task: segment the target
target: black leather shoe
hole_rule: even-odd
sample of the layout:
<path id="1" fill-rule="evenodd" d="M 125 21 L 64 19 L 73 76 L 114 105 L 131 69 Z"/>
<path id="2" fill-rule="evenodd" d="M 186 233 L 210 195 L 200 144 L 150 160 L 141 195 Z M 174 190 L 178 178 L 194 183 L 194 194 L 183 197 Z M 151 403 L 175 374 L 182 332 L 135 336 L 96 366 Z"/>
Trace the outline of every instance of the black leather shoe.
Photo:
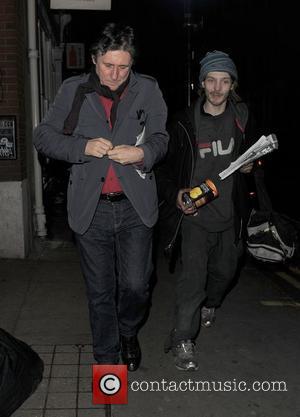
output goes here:
<path id="1" fill-rule="evenodd" d="M 127 365 L 128 371 L 132 372 L 137 370 L 140 364 L 141 358 L 141 352 L 138 340 L 136 336 L 129 337 L 121 336 L 121 353 L 123 362 Z"/>

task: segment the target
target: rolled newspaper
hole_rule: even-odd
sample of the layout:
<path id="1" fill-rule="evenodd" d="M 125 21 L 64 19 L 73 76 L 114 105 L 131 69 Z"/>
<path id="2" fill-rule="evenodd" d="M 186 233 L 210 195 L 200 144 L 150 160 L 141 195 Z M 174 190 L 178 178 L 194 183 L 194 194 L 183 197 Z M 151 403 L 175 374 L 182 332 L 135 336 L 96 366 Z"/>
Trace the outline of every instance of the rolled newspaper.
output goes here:
<path id="1" fill-rule="evenodd" d="M 278 148 L 278 142 L 277 138 L 275 134 L 271 134 L 267 136 L 261 136 L 259 140 L 256 142 L 245 152 L 238 158 L 229 165 L 229 167 L 222 171 L 219 175 L 220 179 L 222 180 L 226 178 L 241 167 L 255 160 L 256 160 Z"/>

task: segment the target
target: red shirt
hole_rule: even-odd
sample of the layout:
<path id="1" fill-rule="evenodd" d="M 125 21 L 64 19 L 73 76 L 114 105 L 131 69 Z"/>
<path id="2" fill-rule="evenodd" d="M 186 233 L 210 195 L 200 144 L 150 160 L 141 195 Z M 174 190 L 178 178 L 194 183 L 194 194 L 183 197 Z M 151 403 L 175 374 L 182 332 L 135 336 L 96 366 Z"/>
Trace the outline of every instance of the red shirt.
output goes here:
<path id="1" fill-rule="evenodd" d="M 122 187 L 119 180 L 113 167 L 113 166 L 112 162 L 109 166 L 106 176 L 106 177 L 102 190 L 102 194 L 112 193 L 119 192 L 123 192 Z M 103 96 L 98 96 L 100 97 L 100 101 L 104 108 L 106 115 L 108 121 L 109 119 L 110 128 L 112 127 L 110 121 L 110 115 L 113 102 L 110 98 L 107 98 Z"/>

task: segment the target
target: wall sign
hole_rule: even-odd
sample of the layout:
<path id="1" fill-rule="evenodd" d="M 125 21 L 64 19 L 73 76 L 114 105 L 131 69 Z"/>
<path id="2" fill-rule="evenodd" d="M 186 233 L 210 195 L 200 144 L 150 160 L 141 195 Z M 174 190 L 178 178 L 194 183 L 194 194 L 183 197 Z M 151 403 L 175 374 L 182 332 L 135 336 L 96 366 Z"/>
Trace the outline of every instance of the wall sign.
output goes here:
<path id="1" fill-rule="evenodd" d="M 84 44 L 82 43 L 67 43 L 66 48 L 66 65 L 68 69 L 83 69 L 85 66 L 85 51 Z"/>
<path id="2" fill-rule="evenodd" d="M 50 5 L 51 9 L 76 9 L 97 10 L 110 10 L 111 8 L 111 0 L 51 0 L 51 1 Z"/>
<path id="3" fill-rule="evenodd" d="M 16 159 L 16 116 L 6 116 L 0 115 L 0 160 L 11 159 Z"/>

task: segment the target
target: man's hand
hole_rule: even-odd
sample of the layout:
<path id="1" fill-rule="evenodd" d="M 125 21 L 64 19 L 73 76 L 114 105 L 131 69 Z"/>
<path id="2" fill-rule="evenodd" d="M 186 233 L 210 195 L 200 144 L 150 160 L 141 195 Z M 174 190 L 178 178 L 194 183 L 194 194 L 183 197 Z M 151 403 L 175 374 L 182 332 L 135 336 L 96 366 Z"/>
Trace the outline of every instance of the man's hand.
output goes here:
<path id="1" fill-rule="evenodd" d="M 116 146 L 107 152 L 108 158 L 123 165 L 134 164 L 143 161 L 144 157 L 144 152 L 142 148 L 134 146 L 126 145 L 120 145 Z"/>
<path id="2" fill-rule="evenodd" d="M 196 215 L 198 214 L 196 206 L 194 204 L 190 207 L 185 206 L 183 202 L 182 197 L 183 193 L 188 192 L 192 189 L 190 188 L 187 188 L 179 190 L 176 202 L 177 207 L 186 215 Z"/>
<path id="3" fill-rule="evenodd" d="M 107 155 L 109 150 L 113 148 L 112 142 L 107 139 L 103 138 L 94 138 L 96 139 L 91 139 L 87 142 L 85 150 L 85 155 L 92 156 L 99 158 L 101 158 L 105 155 Z"/>
<path id="4" fill-rule="evenodd" d="M 253 165 L 253 162 L 251 162 L 249 163 L 244 165 L 240 168 L 240 172 L 246 174 L 250 173 L 252 171 L 254 163 Z"/>

